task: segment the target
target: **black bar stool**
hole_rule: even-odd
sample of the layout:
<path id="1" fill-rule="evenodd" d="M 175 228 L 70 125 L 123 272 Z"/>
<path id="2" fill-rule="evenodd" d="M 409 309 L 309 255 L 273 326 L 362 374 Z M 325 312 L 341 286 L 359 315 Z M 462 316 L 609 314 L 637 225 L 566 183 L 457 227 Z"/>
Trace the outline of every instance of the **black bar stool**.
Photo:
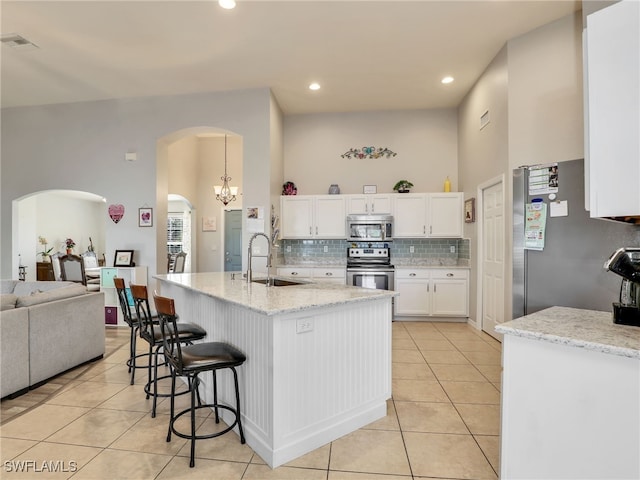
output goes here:
<path id="1" fill-rule="evenodd" d="M 130 328 L 130 355 L 127 361 L 128 370 L 131 374 L 130 384 L 133 385 L 135 378 L 135 372 L 137 368 L 148 368 L 144 365 L 137 365 L 137 359 L 148 355 L 147 353 L 141 354 L 136 354 L 136 341 L 140 327 L 140 325 L 136 318 L 132 316 L 128 297 L 127 296 L 125 283 L 124 279 L 115 276 L 113 279 L 124 320 Z"/>
<path id="2" fill-rule="evenodd" d="M 237 423 L 241 441 L 243 445 L 245 441 L 241 420 L 240 403 L 237 372 L 235 367 L 242 365 L 246 359 L 245 355 L 230 344 L 219 342 L 207 342 L 186 346 L 181 345 L 177 331 L 175 307 L 173 299 L 159 296 L 154 292 L 154 299 L 162 333 L 163 351 L 166 361 L 170 364 L 172 376 L 172 392 L 175 392 L 176 376 L 186 376 L 190 379 L 191 407 L 175 414 L 174 407 L 175 397 L 171 396 L 171 414 L 167 438 L 168 443 L 171 439 L 172 432 L 180 437 L 191 440 L 191 448 L 190 467 L 194 467 L 195 445 L 196 440 L 218 437 L 232 430 Z M 195 435 L 195 411 L 201 408 L 213 408 L 215 413 L 215 421 L 219 424 L 219 409 L 224 409 L 233 413 L 235 417 L 234 421 L 224 430 L 211 434 Z M 233 373 L 235 389 L 236 404 L 235 408 L 218 403 L 217 393 L 216 370 L 229 368 Z M 198 386 L 200 381 L 197 375 L 212 370 L 214 402 L 210 404 L 200 404 L 196 407 L 196 396 L 199 400 Z M 174 425 L 177 419 L 190 412 L 191 428 L 189 434 L 178 432 Z"/>
<path id="3" fill-rule="evenodd" d="M 145 285 L 130 284 L 131 292 L 139 325 L 140 337 L 149 344 L 148 381 L 144 388 L 146 398 L 153 397 L 152 418 L 156 416 L 157 397 L 169 397 L 173 393 L 158 393 L 158 381 L 172 376 L 168 375 L 158 377 L 158 366 L 165 365 L 165 362 L 158 362 L 159 351 L 162 347 L 162 333 L 158 321 L 158 316 L 151 311 L 148 299 L 148 292 Z M 177 322 L 177 330 L 180 343 L 190 345 L 194 342 L 206 338 L 207 331 L 194 323 Z M 187 394 L 187 390 L 179 394 Z"/>

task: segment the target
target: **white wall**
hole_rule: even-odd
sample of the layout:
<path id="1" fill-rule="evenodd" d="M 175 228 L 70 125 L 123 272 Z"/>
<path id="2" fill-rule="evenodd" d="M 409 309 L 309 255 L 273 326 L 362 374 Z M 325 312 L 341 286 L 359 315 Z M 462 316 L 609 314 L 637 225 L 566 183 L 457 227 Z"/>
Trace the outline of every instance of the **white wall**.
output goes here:
<path id="1" fill-rule="evenodd" d="M 452 183 L 452 191 L 457 191 L 458 186 L 457 115 L 455 109 L 295 115 L 285 117 L 284 149 L 284 181 L 294 181 L 300 194 L 327 194 L 330 184 L 338 183 L 342 193 L 361 193 L 364 184 L 378 185 L 378 193 L 391 192 L 397 180 L 406 179 L 412 182 L 416 192 L 442 192 L 445 179 L 448 175 Z M 385 147 L 397 153 L 397 157 L 372 159 L 347 159 L 340 156 L 351 148 L 361 148 L 365 146 Z"/>
<path id="2" fill-rule="evenodd" d="M 126 206 L 125 217 L 117 224 L 108 221 L 105 228 L 105 248 L 107 259 L 112 258 L 115 249 L 135 249 L 134 261 L 139 265 L 148 266 L 150 277 L 166 262 L 166 257 L 156 255 L 157 246 L 165 242 L 166 208 L 168 189 L 168 155 L 164 150 L 173 142 L 193 133 L 193 129 L 212 128 L 231 131 L 242 136 L 245 169 L 255 175 L 253 179 L 244 179 L 252 189 L 243 188 L 250 203 L 269 205 L 270 106 L 270 92 L 267 88 L 229 92 L 115 100 L 1 109 L 2 142 L 1 146 L 2 168 L 0 199 L 0 277 L 17 278 L 17 238 L 13 231 L 12 201 L 37 191 L 52 189 L 66 189 L 87 191 L 106 197 L 107 205 L 117 203 Z M 154 207 L 154 228 L 138 228 L 137 210 L 144 205 Z M 138 153 L 136 162 L 125 161 L 125 153 L 131 151 Z"/>

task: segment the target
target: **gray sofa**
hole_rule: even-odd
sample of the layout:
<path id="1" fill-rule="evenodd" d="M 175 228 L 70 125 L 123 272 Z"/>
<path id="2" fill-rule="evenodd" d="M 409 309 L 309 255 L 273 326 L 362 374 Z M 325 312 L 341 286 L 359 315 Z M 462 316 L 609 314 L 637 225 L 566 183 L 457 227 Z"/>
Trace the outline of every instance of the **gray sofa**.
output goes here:
<path id="1" fill-rule="evenodd" d="M 1 310 L 0 315 L 0 397 L 15 396 L 41 384 L 48 379 L 74 367 L 103 356 L 105 351 L 104 294 L 87 292 L 86 287 L 78 283 L 54 281 L 22 282 L 11 280 L 1 280 L 0 285 Z"/>

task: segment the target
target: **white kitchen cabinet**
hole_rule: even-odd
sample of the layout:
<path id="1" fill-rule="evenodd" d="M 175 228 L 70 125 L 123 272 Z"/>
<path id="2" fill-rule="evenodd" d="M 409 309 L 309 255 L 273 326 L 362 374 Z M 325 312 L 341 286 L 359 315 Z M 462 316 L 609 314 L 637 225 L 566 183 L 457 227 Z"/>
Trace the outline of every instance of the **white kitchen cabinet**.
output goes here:
<path id="1" fill-rule="evenodd" d="M 587 189 L 591 217 L 631 216 L 640 215 L 640 144 L 638 137 L 640 126 L 640 4 L 636 0 L 623 0 L 587 16 L 585 51 L 585 81 L 587 92 L 585 110 L 587 117 L 585 124 L 586 155 L 589 172 Z"/>
<path id="2" fill-rule="evenodd" d="M 305 281 L 327 283 L 346 284 L 346 267 L 325 267 L 312 266 L 308 267 L 277 267 L 277 274 L 279 277 L 288 278 Z"/>
<path id="3" fill-rule="evenodd" d="M 364 194 L 360 195 L 347 195 L 347 214 L 390 214 L 392 211 L 392 196 L 383 194 Z"/>
<path id="4" fill-rule="evenodd" d="M 464 269 L 430 269 L 397 267 L 395 277 L 395 289 L 400 294 L 395 300 L 395 316 L 403 316 L 468 317 L 468 271 Z"/>
<path id="5" fill-rule="evenodd" d="M 122 278 L 125 282 L 130 305 L 133 307 L 133 300 L 130 296 L 129 285 L 132 283 L 140 285 L 147 285 L 147 267 L 140 266 L 134 267 L 104 267 L 100 269 L 100 291 L 104 292 L 105 312 L 105 324 L 109 325 L 118 326 L 126 325 L 121 311 L 120 304 L 115 286 L 113 280 L 114 277 Z"/>
<path id="6" fill-rule="evenodd" d="M 331 283 L 346 285 L 346 267 L 314 267 L 312 270 L 312 282 Z"/>
<path id="7" fill-rule="evenodd" d="M 308 281 L 310 281 L 313 275 L 313 267 L 277 267 L 277 275 L 280 277 L 289 277 L 293 279 L 298 279 Z"/>
<path id="8" fill-rule="evenodd" d="M 402 194 L 398 194 L 394 199 L 394 237 L 401 238 L 422 238 L 426 237 L 437 238 L 461 238 L 463 231 L 463 193 L 456 192 L 450 193 Z"/>
<path id="9" fill-rule="evenodd" d="M 343 196 L 335 195 L 307 195 L 303 196 L 281 196 L 281 238 L 346 238 L 346 202 Z"/>

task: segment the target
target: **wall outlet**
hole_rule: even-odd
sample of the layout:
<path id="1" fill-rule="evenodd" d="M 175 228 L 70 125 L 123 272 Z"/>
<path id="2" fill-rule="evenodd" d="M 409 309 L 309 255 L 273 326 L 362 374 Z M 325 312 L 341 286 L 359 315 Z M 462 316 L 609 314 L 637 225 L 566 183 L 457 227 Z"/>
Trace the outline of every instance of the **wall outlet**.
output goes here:
<path id="1" fill-rule="evenodd" d="M 414 252 L 415 254 L 415 248 L 412 244 L 409 248 L 409 252 L 413 254 Z"/>
<path id="2" fill-rule="evenodd" d="M 451 245 L 450 248 L 450 253 L 455 253 L 456 251 L 456 247 L 453 245 Z"/>
<path id="3" fill-rule="evenodd" d="M 328 253 L 328 246 L 325 245 L 323 248 L 324 253 Z"/>
<path id="4" fill-rule="evenodd" d="M 307 319 L 297 319 L 296 322 L 296 333 L 300 334 L 301 333 L 309 332 L 313 330 L 313 320 L 309 318 L 305 318 Z"/>
<path id="5" fill-rule="evenodd" d="M 291 245 L 287 245 L 286 248 L 286 253 L 291 253 Z"/>

